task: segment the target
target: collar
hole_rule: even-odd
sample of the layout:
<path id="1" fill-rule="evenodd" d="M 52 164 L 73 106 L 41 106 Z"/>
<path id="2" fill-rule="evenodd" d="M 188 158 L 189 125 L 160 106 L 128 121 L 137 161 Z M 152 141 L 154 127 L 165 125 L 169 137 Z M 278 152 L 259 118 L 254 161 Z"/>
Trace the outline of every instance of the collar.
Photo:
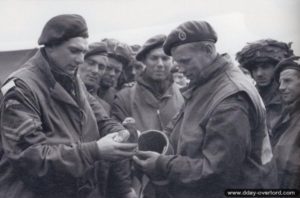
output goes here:
<path id="1" fill-rule="evenodd" d="M 48 64 L 48 73 L 49 71 L 52 75 L 55 81 L 56 81 L 62 85 L 69 93 L 69 91 L 74 92 L 72 95 L 74 95 L 75 91 L 76 87 L 76 77 L 78 69 L 76 70 L 74 75 L 70 75 L 64 72 L 61 68 L 56 66 L 49 58 L 44 48 L 41 49 L 41 54 L 47 62 Z"/>
<path id="2" fill-rule="evenodd" d="M 182 94 L 185 99 L 187 99 L 191 98 L 195 90 L 196 89 L 209 81 L 226 70 L 229 64 L 233 63 L 232 62 L 229 55 L 227 54 L 222 54 L 220 55 L 218 54 L 214 61 L 203 69 L 200 74 L 199 79 L 195 84 L 189 86 L 184 90 Z"/>
<path id="3" fill-rule="evenodd" d="M 279 86 L 277 82 L 273 81 L 270 86 L 264 89 L 259 89 L 258 87 L 258 90 L 266 106 L 273 104 L 281 104 L 281 100 L 278 88 Z"/>
<path id="4" fill-rule="evenodd" d="M 167 80 L 158 82 L 153 80 L 146 75 L 146 73 L 144 73 L 140 75 L 141 76 L 137 79 L 137 83 L 149 90 L 157 99 L 161 99 L 167 97 L 171 97 L 173 94 L 169 88 L 172 86 L 173 82 L 171 75 L 170 74 Z"/>
<path id="5" fill-rule="evenodd" d="M 85 86 L 88 92 L 92 95 L 97 95 L 99 87 L 98 86 L 94 86 L 86 85 L 85 83 Z"/>
<path id="6" fill-rule="evenodd" d="M 47 87 L 48 87 L 51 94 L 54 98 L 61 101 L 72 105 L 78 107 L 77 98 L 77 96 L 75 100 L 74 95 L 73 95 L 60 83 L 59 84 L 55 77 L 53 72 L 52 72 L 50 64 L 47 59 L 45 55 L 43 47 L 29 60 L 29 64 L 33 65 L 39 70 L 35 71 L 38 72 L 43 81 L 45 82 Z M 79 81 L 80 81 L 79 76 L 75 76 L 75 85 L 78 91 L 78 99 L 81 103 L 82 97 L 81 99 L 82 93 L 81 95 L 82 90 L 80 90 Z"/>
<path id="7" fill-rule="evenodd" d="M 288 113 L 289 111 L 290 116 L 292 116 L 298 113 L 300 113 L 300 99 L 299 99 L 294 102 L 290 104 L 286 105 L 285 104 L 285 109 Z"/>

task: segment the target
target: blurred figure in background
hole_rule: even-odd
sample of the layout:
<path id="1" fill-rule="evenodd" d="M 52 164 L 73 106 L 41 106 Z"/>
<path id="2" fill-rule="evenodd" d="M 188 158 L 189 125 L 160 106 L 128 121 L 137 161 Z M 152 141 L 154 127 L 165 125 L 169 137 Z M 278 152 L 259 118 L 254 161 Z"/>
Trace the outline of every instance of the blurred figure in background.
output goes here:
<path id="1" fill-rule="evenodd" d="M 183 69 L 175 62 L 171 69 L 171 73 L 175 84 L 179 86 L 180 89 L 184 88 L 188 85 L 189 81 L 186 77 L 183 72 Z"/>
<path id="2" fill-rule="evenodd" d="M 143 72 L 146 66 L 140 61 L 138 61 L 134 59 L 131 63 L 132 68 L 132 72 L 134 76 L 134 80 L 137 81 L 139 77 Z"/>
<path id="3" fill-rule="evenodd" d="M 278 83 L 274 79 L 274 73 L 276 64 L 284 58 L 289 57 L 293 55 L 293 51 L 291 48 L 291 42 L 289 44 L 271 39 L 263 39 L 252 43 L 248 43 L 241 51 L 237 53 L 236 58 L 239 63 L 241 67 L 248 69 L 256 83 L 256 86 L 264 102 L 267 112 L 267 122 L 271 138 L 271 140 L 274 135 L 273 130 L 276 125 L 282 114 L 282 109 L 283 109 L 278 88 Z"/>
<path id="4" fill-rule="evenodd" d="M 145 65 L 140 61 L 136 60 L 136 56 L 138 52 L 141 48 L 141 46 L 139 45 L 133 45 L 132 47 L 131 45 L 132 53 L 132 59 L 130 63 L 129 63 L 131 74 L 132 72 L 133 77 L 134 77 L 132 81 L 127 84 L 126 86 L 133 86 L 133 85 L 137 80 L 140 75 L 144 70 L 145 69 Z"/>
<path id="5" fill-rule="evenodd" d="M 106 43 L 107 47 L 108 59 L 108 63 L 105 71 L 100 81 L 100 84 L 98 92 L 98 96 L 104 100 L 109 104 L 111 105 L 113 102 L 115 95 L 119 89 L 121 89 L 123 84 L 127 81 L 128 76 L 124 73 L 127 69 L 128 65 L 131 60 L 131 55 L 132 53 L 130 47 L 126 44 L 121 42 L 114 39 L 104 39 L 103 42 Z"/>

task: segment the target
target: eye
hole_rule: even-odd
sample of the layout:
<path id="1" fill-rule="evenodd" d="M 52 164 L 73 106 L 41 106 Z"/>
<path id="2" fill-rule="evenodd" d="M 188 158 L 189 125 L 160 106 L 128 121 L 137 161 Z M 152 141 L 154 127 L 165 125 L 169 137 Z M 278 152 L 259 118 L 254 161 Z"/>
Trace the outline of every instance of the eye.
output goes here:
<path id="1" fill-rule="evenodd" d="M 121 74 L 121 70 L 115 70 L 115 73 L 119 74 L 120 72 Z"/>
<path id="2" fill-rule="evenodd" d="M 111 71 L 113 68 L 114 67 L 108 66 L 106 68 L 107 71 Z"/>
<path id="3" fill-rule="evenodd" d="M 153 61 L 155 61 L 159 58 L 156 56 L 150 56 L 149 59 Z"/>
<path id="4" fill-rule="evenodd" d="M 79 50 L 73 48 L 72 47 L 70 51 L 75 54 L 75 53 L 79 53 Z"/>
<path id="5" fill-rule="evenodd" d="M 85 61 L 89 64 L 87 65 L 91 65 L 92 66 L 96 64 L 96 62 L 92 60 L 89 59 Z"/>
<path id="6" fill-rule="evenodd" d="M 70 52 L 74 54 L 85 54 L 86 52 L 86 50 L 78 48 L 72 47 L 70 47 Z"/>
<path id="7" fill-rule="evenodd" d="M 292 82 L 292 79 L 285 79 L 285 83 L 289 83 Z"/>
<path id="8" fill-rule="evenodd" d="M 105 69 L 105 65 L 101 64 L 100 65 L 99 63 L 98 68 L 101 70 Z"/>
<path id="9" fill-rule="evenodd" d="M 170 59 L 170 57 L 168 56 L 163 56 L 162 59 L 164 61 L 169 61 Z"/>
<path id="10" fill-rule="evenodd" d="M 189 63 L 190 61 L 190 59 L 180 59 L 182 60 L 178 61 L 181 65 L 184 65 Z"/>

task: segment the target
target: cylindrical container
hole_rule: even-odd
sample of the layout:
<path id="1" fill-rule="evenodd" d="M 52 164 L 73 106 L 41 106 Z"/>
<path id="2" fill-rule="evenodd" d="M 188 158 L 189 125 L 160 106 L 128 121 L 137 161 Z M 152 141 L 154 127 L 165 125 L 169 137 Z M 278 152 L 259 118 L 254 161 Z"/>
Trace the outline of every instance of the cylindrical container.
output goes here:
<path id="1" fill-rule="evenodd" d="M 143 151 L 153 151 L 164 155 L 165 154 L 170 154 L 172 153 L 172 149 L 170 145 L 169 140 L 165 133 L 161 132 L 163 131 L 153 130 L 148 130 L 141 133 L 138 139 L 138 150 Z"/>

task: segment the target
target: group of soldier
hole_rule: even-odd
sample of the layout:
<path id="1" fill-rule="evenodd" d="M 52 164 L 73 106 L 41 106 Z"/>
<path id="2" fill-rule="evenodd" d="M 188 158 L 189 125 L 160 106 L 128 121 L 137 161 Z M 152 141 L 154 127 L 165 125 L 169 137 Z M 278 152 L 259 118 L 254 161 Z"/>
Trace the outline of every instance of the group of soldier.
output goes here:
<path id="1" fill-rule="evenodd" d="M 179 25 L 167 35 L 159 34 L 150 38 L 141 46 L 136 45 L 132 46 L 114 39 L 103 39 L 98 42 L 88 43 L 88 30 L 85 20 L 81 15 L 65 14 L 53 17 L 45 24 L 38 42 L 40 47 L 36 54 L 19 69 L 10 75 L 3 84 L 1 89 L 0 134 L 0 197 L 15 198 L 69 198 L 201 198 L 211 198 L 226 197 L 225 190 L 230 189 L 300 189 L 300 66 L 290 44 L 271 39 L 265 39 L 249 43 L 236 54 L 237 66 L 228 55 L 218 53 L 215 44 L 219 38 L 213 27 L 207 21 L 188 21 Z M 167 152 L 162 153 L 139 149 L 138 137 L 150 130 L 155 130 L 167 137 Z M 117 140 L 120 135 L 126 133 L 136 138 L 123 139 Z M 129 128 L 125 123 L 129 118 L 132 122 Z M 160 144 L 154 140 L 148 144 Z"/>

